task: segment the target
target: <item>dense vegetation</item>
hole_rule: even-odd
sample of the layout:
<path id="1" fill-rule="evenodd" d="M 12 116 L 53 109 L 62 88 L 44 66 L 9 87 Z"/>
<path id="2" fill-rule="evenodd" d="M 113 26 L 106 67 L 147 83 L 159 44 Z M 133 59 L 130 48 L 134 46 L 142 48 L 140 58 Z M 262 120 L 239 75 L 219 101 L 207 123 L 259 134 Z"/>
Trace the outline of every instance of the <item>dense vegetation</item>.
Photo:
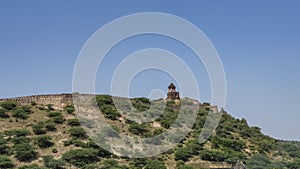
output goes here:
<path id="1" fill-rule="evenodd" d="M 75 109 L 72 104 L 68 104 L 60 110 L 55 110 L 51 104 L 43 105 L 38 105 L 34 103 L 30 105 L 22 106 L 15 102 L 11 101 L 2 101 L 0 104 L 0 122 L 2 129 L 0 135 L 0 168 L 37 169 L 61 169 L 73 167 L 87 169 L 138 169 L 142 168 L 147 169 L 163 169 L 168 167 L 182 169 L 202 168 L 210 162 L 225 162 L 230 165 L 234 165 L 238 161 L 242 161 L 250 169 L 300 169 L 300 153 L 299 142 L 281 141 L 262 134 L 260 127 L 252 127 L 248 125 L 246 119 L 235 119 L 223 110 L 222 118 L 217 128 L 206 142 L 199 144 L 198 138 L 206 120 L 214 120 L 212 119 L 207 119 L 210 108 L 209 104 L 200 104 L 195 124 L 189 134 L 173 149 L 155 157 L 149 158 L 133 159 L 117 156 L 100 147 L 89 138 L 80 124 L 85 123 L 93 126 L 87 121 L 81 121 L 77 119 Z M 118 112 L 113 103 L 112 97 L 108 95 L 99 95 L 95 99 L 99 108 L 108 122 L 116 131 L 124 132 L 128 135 L 141 137 L 145 138 L 157 135 L 170 128 L 174 123 L 178 115 L 182 103 L 197 104 L 188 99 L 182 99 L 181 104 L 173 101 L 166 102 L 166 106 L 163 113 L 155 109 L 148 111 L 152 103 L 147 98 L 136 98 L 131 100 L 134 110 L 128 108 L 128 112 L 131 111 L 136 114 L 140 113 L 144 116 L 154 117 L 155 121 L 141 124 L 130 119 L 126 119 L 125 112 Z M 117 137 L 117 133 L 107 133 L 107 137 Z M 161 140 L 155 140 L 152 144 L 159 144 Z M 146 110 L 148 114 L 143 114 Z"/>

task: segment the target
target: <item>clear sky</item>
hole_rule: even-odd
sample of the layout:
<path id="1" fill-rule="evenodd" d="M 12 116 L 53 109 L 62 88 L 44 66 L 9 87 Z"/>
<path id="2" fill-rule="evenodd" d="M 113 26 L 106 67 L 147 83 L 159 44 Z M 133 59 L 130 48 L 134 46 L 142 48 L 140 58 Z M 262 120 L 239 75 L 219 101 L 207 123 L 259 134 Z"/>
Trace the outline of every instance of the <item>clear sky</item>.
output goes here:
<path id="1" fill-rule="evenodd" d="M 161 12 L 173 14 L 188 20 L 202 30 L 212 42 L 219 54 L 224 66 L 227 80 L 227 100 L 225 109 L 232 115 L 238 118 L 246 118 L 249 124 L 261 127 L 264 133 L 280 139 L 300 139 L 299 127 L 300 111 L 298 107 L 300 90 L 300 67 L 300 2 L 296 0 L 282 1 L 261 1 L 257 0 L 245 1 L 185 1 L 177 2 L 172 0 L 130 1 L 125 0 L 119 1 L 30 1 L 2 0 L 0 4 L 0 61 L 1 81 L 0 98 L 38 94 L 72 92 L 72 78 L 74 66 L 78 55 L 83 45 L 92 34 L 107 23 L 122 16 L 139 12 Z M 152 35 L 132 37 L 114 48 L 106 57 L 97 75 L 97 93 L 110 93 L 110 81 L 115 66 L 127 55 L 137 50 L 152 47 L 165 49 L 179 55 L 191 68 L 195 74 L 200 87 L 201 101 L 210 101 L 210 83 L 206 72 L 201 63 L 194 62 L 193 53 L 178 42 L 168 38 Z M 160 88 L 166 92 L 166 88 L 172 78 L 165 74 L 155 71 L 147 71 L 140 74 L 134 79 L 130 88 L 130 96 L 148 96 L 151 89 Z"/>

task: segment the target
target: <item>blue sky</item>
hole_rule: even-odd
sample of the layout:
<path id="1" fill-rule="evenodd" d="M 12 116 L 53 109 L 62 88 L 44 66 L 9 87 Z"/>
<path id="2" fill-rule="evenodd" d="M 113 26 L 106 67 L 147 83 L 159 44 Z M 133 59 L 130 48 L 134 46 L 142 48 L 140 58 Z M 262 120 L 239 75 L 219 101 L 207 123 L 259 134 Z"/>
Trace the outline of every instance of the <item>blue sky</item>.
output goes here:
<path id="1" fill-rule="evenodd" d="M 63 93 L 72 91 L 72 78 L 74 66 L 78 55 L 84 44 L 92 34 L 107 23 L 122 16 L 139 12 L 161 12 L 173 14 L 190 21 L 204 32 L 216 48 L 223 63 L 227 80 L 227 100 L 225 109 L 231 114 L 238 118 L 245 117 L 249 124 L 261 127 L 264 133 L 280 139 L 300 139 L 299 128 L 300 113 L 298 107 L 300 88 L 300 70 L 299 66 L 300 60 L 300 9 L 300 2 L 295 0 L 285 1 L 197 1 L 177 2 L 169 0 L 161 1 L 58 1 L 13 1 L 0 1 L 0 65 L 1 77 L 0 98 L 47 93 Z M 96 82 L 97 91 L 101 93 L 109 93 L 111 76 L 116 65 L 127 55 L 139 49 L 154 47 L 165 49 L 179 55 L 191 68 L 196 75 L 201 94 L 201 101 L 210 101 L 210 83 L 206 72 L 203 66 L 194 60 L 193 53 L 179 43 L 171 39 L 152 35 L 131 38 L 114 48 L 106 57 L 98 72 Z M 166 91 L 167 84 L 173 79 L 166 74 L 155 71 L 147 71 L 139 74 L 133 81 L 130 90 L 131 96 L 148 96 L 151 89 L 160 88 Z"/>

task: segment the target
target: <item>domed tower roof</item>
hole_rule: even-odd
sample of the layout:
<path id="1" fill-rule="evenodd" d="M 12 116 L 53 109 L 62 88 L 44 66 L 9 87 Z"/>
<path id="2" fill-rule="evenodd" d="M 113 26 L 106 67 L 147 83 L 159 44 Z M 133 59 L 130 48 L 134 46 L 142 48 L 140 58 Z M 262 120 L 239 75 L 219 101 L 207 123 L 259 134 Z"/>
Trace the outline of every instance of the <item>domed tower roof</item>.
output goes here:
<path id="1" fill-rule="evenodd" d="M 174 84 L 172 83 L 167 87 L 170 89 L 175 89 L 176 88 Z"/>

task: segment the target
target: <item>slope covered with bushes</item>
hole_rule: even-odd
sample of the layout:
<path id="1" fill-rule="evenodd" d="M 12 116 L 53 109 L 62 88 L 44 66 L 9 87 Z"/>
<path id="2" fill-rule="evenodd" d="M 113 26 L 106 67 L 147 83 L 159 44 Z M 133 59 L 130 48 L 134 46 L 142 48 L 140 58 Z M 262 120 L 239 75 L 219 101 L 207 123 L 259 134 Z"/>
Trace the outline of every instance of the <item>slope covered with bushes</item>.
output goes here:
<path id="1" fill-rule="evenodd" d="M 286 168 L 291 169 L 296 169 L 300 168 L 300 150 L 298 142 L 281 141 L 262 134 L 260 128 L 248 125 L 246 119 L 237 119 L 231 116 L 226 112 L 222 110 L 222 117 L 220 123 L 209 139 L 203 143 L 199 143 L 198 139 L 206 120 L 215 120 L 213 119 L 208 119 L 208 114 L 211 110 L 209 104 L 201 104 L 189 99 L 183 99 L 180 101 L 190 104 L 200 104 L 196 121 L 188 135 L 182 140 L 172 149 L 158 156 L 149 158 L 133 159 L 117 156 L 100 147 L 92 141 L 82 128 L 80 122 L 77 118 L 75 109 L 72 104 L 68 104 L 61 110 L 57 110 L 52 107 L 50 103 L 46 105 L 38 105 L 34 103 L 28 105 L 22 106 L 15 102 L 7 100 L 0 102 L 0 123 L 1 127 L 0 138 L 0 168 L 41 169 L 53 169 L 74 168 L 95 169 L 100 168 L 129 169 L 176 168 L 181 169 L 206 168 L 210 165 L 226 164 L 232 166 L 238 161 L 242 161 L 250 169 L 258 169 L 275 168 L 282 169 Z M 118 112 L 113 103 L 112 97 L 108 95 L 98 95 L 95 100 L 107 121 L 116 131 L 123 132 L 130 136 L 134 136 L 146 138 L 159 134 L 169 129 L 175 121 L 179 113 L 181 104 L 173 101 L 167 101 L 163 113 L 155 108 L 145 114 L 142 113 L 150 109 L 151 103 L 147 98 L 139 98 L 131 99 L 131 103 L 135 108 L 135 110 L 127 109 L 137 114 L 141 113 L 144 116 L 157 117 L 154 121 L 141 124 L 125 117 L 124 112 Z M 161 140 L 155 140 L 158 145 Z"/>

